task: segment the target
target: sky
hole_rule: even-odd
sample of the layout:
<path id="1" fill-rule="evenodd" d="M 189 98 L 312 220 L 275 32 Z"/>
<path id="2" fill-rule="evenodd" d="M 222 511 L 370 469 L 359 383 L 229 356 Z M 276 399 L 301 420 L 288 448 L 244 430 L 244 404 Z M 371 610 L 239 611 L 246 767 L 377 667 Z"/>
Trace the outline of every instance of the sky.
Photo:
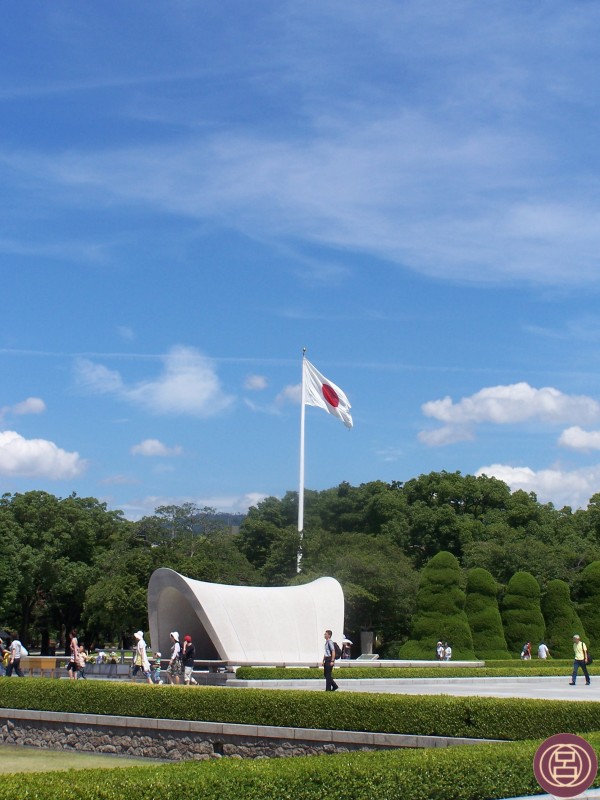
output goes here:
<path id="1" fill-rule="evenodd" d="M 495 476 L 556 506 L 584 507 L 600 487 L 600 8 L 596 2 L 463 2 L 456 0 L 259 2 L 180 0 L 82 2 L 55 0 L 51 3 L 13 3 L 3 11 L 0 68 L 0 487 L 2 494 L 41 490 L 60 496 L 92 496 L 135 521 L 163 505 L 188 503 L 236 512 L 299 488 L 302 355 L 345 392 L 352 407 L 353 429 L 316 407 L 305 407 L 305 488 L 320 491 L 346 482 L 404 481 L 435 470 Z"/>

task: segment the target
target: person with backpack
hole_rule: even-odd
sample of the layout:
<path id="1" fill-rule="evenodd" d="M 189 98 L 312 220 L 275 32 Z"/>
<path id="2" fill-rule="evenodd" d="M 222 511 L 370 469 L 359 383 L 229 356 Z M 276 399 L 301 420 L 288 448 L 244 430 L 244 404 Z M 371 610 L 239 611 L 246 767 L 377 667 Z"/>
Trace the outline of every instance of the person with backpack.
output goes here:
<path id="1" fill-rule="evenodd" d="M 336 648 L 338 647 L 335 642 L 332 641 L 332 630 L 326 630 L 324 634 L 325 640 L 323 663 L 325 682 L 325 691 L 334 691 L 339 688 L 332 675 L 333 668 L 335 664 L 336 656 Z"/>
<path id="2" fill-rule="evenodd" d="M 581 637 L 576 633 L 573 637 L 573 644 L 574 656 L 572 676 L 570 685 L 576 685 L 576 681 L 579 668 L 581 668 L 585 678 L 585 684 L 590 686 L 591 680 L 586 666 L 591 662 L 586 644 L 581 639 Z"/>

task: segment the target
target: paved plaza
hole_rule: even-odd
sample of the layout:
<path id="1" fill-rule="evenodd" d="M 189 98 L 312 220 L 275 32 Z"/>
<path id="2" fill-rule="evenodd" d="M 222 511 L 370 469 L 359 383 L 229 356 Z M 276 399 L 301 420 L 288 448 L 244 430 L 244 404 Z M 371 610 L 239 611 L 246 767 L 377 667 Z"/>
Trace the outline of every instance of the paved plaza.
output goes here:
<path id="1" fill-rule="evenodd" d="M 510 697 L 555 700 L 589 700 L 600 702 L 600 677 L 596 678 L 592 675 L 592 682 L 590 686 L 586 686 L 582 676 L 575 686 L 569 685 L 570 675 L 562 677 L 547 677 L 447 678 L 441 674 L 439 678 L 415 679 L 343 679 L 338 672 L 335 677 L 341 691 L 405 694 L 421 694 L 467 696 Z M 324 689 L 324 681 L 311 680 L 281 681 L 253 681 L 229 680 L 227 686 L 312 690 Z"/>

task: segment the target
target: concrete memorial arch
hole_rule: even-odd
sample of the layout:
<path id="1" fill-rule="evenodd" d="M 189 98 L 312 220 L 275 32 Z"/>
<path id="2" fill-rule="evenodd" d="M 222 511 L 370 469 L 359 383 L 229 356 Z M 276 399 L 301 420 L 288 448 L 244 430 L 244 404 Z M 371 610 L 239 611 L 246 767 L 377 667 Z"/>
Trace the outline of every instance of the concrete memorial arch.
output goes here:
<path id="1" fill-rule="evenodd" d="M 170 631 L 178 631 L 182 641 L 185 634 L 190 634 L 194 641 L 197 660 L 222 660 L 234 665 L 285 664 L 313 664 L 323 659 L 323 631 L 331 628 L 335 641 L 342 641 L 345 602 L 339 581 L 325 576 L 305 585 L 282 587 L 253 587 L 216 584 L 190 579 L 168 568 L 160 568 L 152 574 L 148 588 L 148 607 L 152 647 L 167 656 L 170 651 Z"/>

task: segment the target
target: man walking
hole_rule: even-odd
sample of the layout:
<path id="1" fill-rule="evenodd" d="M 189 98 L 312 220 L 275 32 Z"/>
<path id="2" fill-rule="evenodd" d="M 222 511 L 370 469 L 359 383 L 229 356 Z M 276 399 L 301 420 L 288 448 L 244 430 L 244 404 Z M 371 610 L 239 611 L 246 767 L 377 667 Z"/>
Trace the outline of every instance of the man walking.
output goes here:
<path id="1" fill-rule="evenodd" d="M 585 679 L 586 685 L 590 685 L 590 677 L 587 670 L 588 654 L 587 648 L 585 644 L 581 639 L 579 635 L 575 634 L 573 638 L 574 659 L 573 666 L 572 679 L 569 685 L 575 685 L 579 668 L 582 669 Z"/>
<path id="2" fill-rule="evenodd" d="M 334 644 L 331 640 L 332 634 L 332 630 L 326 630 L 324 634 L 325 639 L 325 643 L 323 663 L 324 674 L 326 687 L 325 688 L 326 691 L 334 691 L 339 688 L 332 675 L 332 671 L 335 663 L 335 657 L 336 657 Z"/>

